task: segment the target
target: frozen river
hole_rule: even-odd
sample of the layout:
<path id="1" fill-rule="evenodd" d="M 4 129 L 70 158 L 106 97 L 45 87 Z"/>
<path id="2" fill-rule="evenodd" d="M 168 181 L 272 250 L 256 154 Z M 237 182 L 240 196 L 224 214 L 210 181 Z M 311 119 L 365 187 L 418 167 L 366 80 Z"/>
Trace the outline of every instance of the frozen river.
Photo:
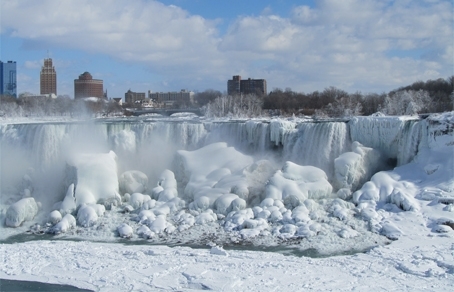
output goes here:
<path id="1" fill-rule="evenodd" d="M 454 113 L 445 113 L 422 120 L 412 117 L 359 117 L 344 121 L 317 121 L 294 118 L 232 121 L 207 120 L 185 117 L 167 119 L 143 118 L 77 122 L 3 123 L 1 127 L 1 252 L 3 265 L 0 269 L 0 278 L 63 284 L 99 291 L 124 290 L 252 290 L 340 290 L 381 288 L 387 290 L 448 290 L 454 281 L 453 241 L 454 163 Z"/>

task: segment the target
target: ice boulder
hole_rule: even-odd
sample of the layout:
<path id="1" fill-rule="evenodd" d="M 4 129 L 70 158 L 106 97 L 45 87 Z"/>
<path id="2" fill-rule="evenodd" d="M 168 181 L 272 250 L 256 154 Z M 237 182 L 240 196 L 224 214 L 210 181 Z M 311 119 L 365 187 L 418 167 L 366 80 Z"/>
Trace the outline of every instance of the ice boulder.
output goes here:
<path id="1" fill-rule="evenodd" d="M 76 219 L 70 214 L 66 214 L 60 221 L 49 230 L 50 233 L 57 234 L 64 233 L 73 228 L 76 226 Z"/>
<path id="2" fill-rule="evenodd" d="M 162 172 L 159 178 L 157 187 L 153 188 L 152 193 L 152 198 L 161 202 L 166 202 L 171 200 L 177 197 L 178 195 L 177 186 L 177 182 L 175 178 L 175 176 L 173 172 L 167 169 Z"/>
<path id="3" fill-rule="evenodd" d="M 47 222 L 53 225 L 54 225 L 61 221 L 62 220 L 62 216 L 60 212 L 57 210 L 53 210 L 48 216 Z"/>
<path id="4" fill-rule="evenodd" d="M 121 194 L 130 193 L 128 194 L 137 193 L 143 193 L 147 190 L 148 186 L 148 177 L 143 173 L 139 171 L 135 170 L 130 170 L 132 171 L 127 171 L 121 174 L 119 178 L 119 187 Z"/>
<path id="5" fill-rule="evenodd" d="M 271 177 L 266 186 L 265 194 L 266 198 L 270 198 L 276 200 L 283 200 L 283 201 L 287 208 L 293 209 L 309 198 L 314 199 L 319 199 L 331 196 L 332 190 L 332 185 L 328 182 L 326 173 L 321 169 L 311 166 L 301 166 L 291 162 L 287 161 L 281 170 L 279 170 Z"/>
<path id="6" fill-rule="evenodd" d="M 72 174 L 77 176 L 73 178 L 73 183 L 75 183 L 75 192 L 74 196 L 76 201 L 76 206 L 79 206 L 85 203 L 90 204 L 95 204 L 101 201 L 120 200 L 117 170 L 116 156 L 114 152 L 110 151 L 109 153 L 104 153 L 76 154 L 67 161 L 67 164 L 73 168 Z"/>
<path id="7" fill-rule="evenodd" d="M 180 168 L 177 176 L 182 178 L 183 184 L 189 182 L 191 176 L 207 177 L 211 173 L 216 170 L 224 168 L 229 170 L 232 173 L 236 173 L 242 171 L 244 168 L 253 163 L 252 157 L 243 154 L 239 152 L 232 147 L 228 147 L 226 143 L 220 142 L 211 144 L 194 151 L 179 150 L 178 153 L 177 160 Z"/>
<path id="8" fill-rule="evenodd" d="M 85 227 L 89 227 L 95 224 L 99 217 L 103 215 L 105 211 L 105 207 L 102 205 L 97 204 L 93 205 L 89 204 L 83 204 L 79 209 L 77 213 L 77 221 L 79 225 Z"/>
<path id="9" fill-rule="evenodd" d="M 120 237 L 125 238 L 131 238 L 133 234 L 133 230 L 128 224 L 124 223 L 123 224 L 118 227 L 117 226 L 117 231 Z"/>
<path id="10" fill-rule="evenodd" d="M 33 197 L 27 197 L 29 198 L 24 198 L 13 204 L 9 207 L 6 213 L 6 217 L 5 222 L 6 226 L 11 227 L 17 227 L 21 225 L 25 221 L 30 221 L 35 217 L 38 212 L 38 205 Z"/>
<path id="11" fill-rule="evenodd" d="M 129 202 L 129 206 L 130 204 L 133 208 L 134 209 L 138 209 L 142 207 L 145 202 L 150 201 L 152 200 L 150 196 L 139 193 L 133 193 L 130 197 Z"/>
<path id="12" fill-rule="evenodd" d="M 357 204 L 371 200 L 377 202 L 393 203 L 403 210 L 410 211 L 415 211 L 420 209 L 420 207 L 416 200 L 414 199 L 418 191 L 417 187 L 412 183 L 408 181 L 400 181 L 401 176 L 392 171 L 382 171 L 375 174 L 371 179 L 371 181 L 365 183 L 361 189 L 353 193 L 353 202 Z"/>
<path id="13" fill-rule="evenodd" d="M 371 148 L 365 147 L 358 142 L 352 142 L 352 152 L 348 152 L 344 153 L 334 160 L 334 186 L 338 189 L 344 189 L 356 190 L 372 177 L 372 175 L 385 167 L 380 151 Z"/>

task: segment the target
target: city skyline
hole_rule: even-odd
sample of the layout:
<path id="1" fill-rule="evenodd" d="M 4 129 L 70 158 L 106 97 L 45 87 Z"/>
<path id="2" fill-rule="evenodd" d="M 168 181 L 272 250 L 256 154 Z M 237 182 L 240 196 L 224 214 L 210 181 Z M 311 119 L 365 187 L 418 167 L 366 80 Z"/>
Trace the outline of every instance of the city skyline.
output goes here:
<path id="1" fill-rule="evenodd" d="M 177 91 L 183 88 L 196 91 L 211 89 L 226 91 L 226 81 L 234 75 L 267 80 L 268 90 L 290 88 L 295 91 L 310 92 L 332 86 L 348 91 L 383 92 L 407 85 L 419 80 L 446 78 L 452 75 L 454 47 L 452 43 L 453 5 L 451 1 L 331 1 L 289 1 L 281 0 L 247 1 L 191 1 L 187 0 L 165 1 L 118 1 L 115 6 L 109 1 L 55 1 L 51 0 L 35 1 L 0 1 L 2 49 L 2 61 L 17 61 L 17 95 L 23 92 L 40 93 L 40 70 L 45 58 L 51 58 L 58 73 L 58 94 L 74 95 L 73 80 L 86 71 L 103 80 L 110 97 L 122 97 L 128 89 L 137 92 Z"/>

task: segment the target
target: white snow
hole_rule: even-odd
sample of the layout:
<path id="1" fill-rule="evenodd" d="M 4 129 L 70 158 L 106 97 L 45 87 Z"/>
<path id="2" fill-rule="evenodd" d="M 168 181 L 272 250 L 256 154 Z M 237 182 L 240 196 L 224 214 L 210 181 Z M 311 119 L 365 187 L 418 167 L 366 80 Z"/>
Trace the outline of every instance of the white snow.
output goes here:
<path id="1" fill-rule="evenodd" d="M 30 222 L 14 229 L 17 234 L 27 231 L 34 233 L 46 232 L 56 234 L 55 238 L 80 239 L 98 241 L 116 241 L 120 237 L 137 244 L 124 246 L 117 243 L 62 241 L 35 241 L 0 245 L 2 260 L 0 278 L 70 284 L 98 291 L 127 290 L 214 290 L 218 291 L 385 290 L 450 291 L 454 282 L 454 113 L 446 113 L 419 120 L 414 117 L 357 117 L 348 122 L 306 122 L 297 119 L 209 124 L 192 126 L 185 121 L 158 127 L 157 137 L 164 139 L 171 137 L 184 140 L 174 162 L 161 164 L 145 159 L 134 168 L 129 167 L 140 159 L 128 156 L 156 151 L 154 147 L 147 148 L 150 133 L 157 129 L 145 123 L 111 125 L 105 133 L 106 145 L 121 153 L 120 162 L 115 154 L 98 151 L 75 155 L 67 161 L 76 171 L 76 179 L 49 205 L 44 206 L 45 212 L 15 212 Z M 25 193 L 45 199 L 38 166 L 31 183 L 18 189 L 2 187 L 1 218 L 8 219 L 6 208 L 25 211 L 24 203 L 13 203 Z M 35 133 L 27 126 L 17 128 L 1 126 L 2 143 L 28 143 L 20 139 L 20 131 Z M 259 252 L 262 247 L 289 253 L 296 250 L 315 250 L 322 255 L 349 253 L 355 254 L 317 259 L 273 252 Z M 155 246 L 175 243 L 200 245 L 207 248 Z M 252 247 L 257 251 L 231 250 L 230 246 Z M 59 161 L 51 151 L 45 161 Z M 124 171 L 117 179 L 117 167 L 136 170 Z M 397 167 L 390 169 L 389 160 L 397 160 Z M 253 153 L 271 147 L 272 153 Z M 158 185 L 149 191 L 148 182 Z M 52 203 L 64 199 L 52 208 Z M 77 223 L 72 215 L 77 211 Z M 123 205 L 118 192 L 123 194 Z M 144 244 L 139 238 L 154 245 Z M 66 131 L 57 130 L 59 136 Z"/>
<path id="2" fill-rule="evenodd" d="M 81 154 L 76 155 L 69 160 L 68 164 L 76 168 L 77 176 L 77 184 L 75 187 L 75 194 L 76 206 L 86 203 L 91 204 L 96 204 L 101 201 L 120 201 L 119 192 L 119 186 L 117 172 L 116 156 L 114 152 L 110 151 L 109 153 Z"/>
<path id="3" fill-rule="evenodd" d="M 38 212 L 38 205 L 33 197 L 25 198 L 13 204 L 7 209 L 6 216 L 5 225 L 9 227 L 17 227 L 21 225 L 25 221 L 30 221 L 35 217 Z"/>

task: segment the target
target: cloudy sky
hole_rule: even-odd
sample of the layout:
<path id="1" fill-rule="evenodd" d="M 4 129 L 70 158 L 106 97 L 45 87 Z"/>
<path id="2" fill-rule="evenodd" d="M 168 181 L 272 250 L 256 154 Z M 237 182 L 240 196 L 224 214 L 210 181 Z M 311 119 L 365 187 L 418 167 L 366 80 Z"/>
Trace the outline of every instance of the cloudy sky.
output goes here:
<path id="1" fill-rule="evenodd" d="M 226 91 L 226 82 L 234 75 L 267 80 L 269 91 L 275 88 L 288 88 L 300 92 L 310 92 L 332 86 L 351 92 L 383 92 L 421 80 L 446 78 L 454 74 L 453 13 L 453 0 L 293 0 L 164 0 L 160 1 L 146 0 L 0 0 L 1 61 L 13 60 L 17 62 L 18 93 L 25 92 L 39 93 L 39 71 L 44 59 L 49 55 L 53 59 L 58 78 L 58 94 L 74 95 L 73 82 L 83 71 L 89 71 L 96 79 L 102 79 L 110 97 L 123 97 L 126 91 L 176 91 L 182 89 L 201 91 L 208 89 Z"/>

